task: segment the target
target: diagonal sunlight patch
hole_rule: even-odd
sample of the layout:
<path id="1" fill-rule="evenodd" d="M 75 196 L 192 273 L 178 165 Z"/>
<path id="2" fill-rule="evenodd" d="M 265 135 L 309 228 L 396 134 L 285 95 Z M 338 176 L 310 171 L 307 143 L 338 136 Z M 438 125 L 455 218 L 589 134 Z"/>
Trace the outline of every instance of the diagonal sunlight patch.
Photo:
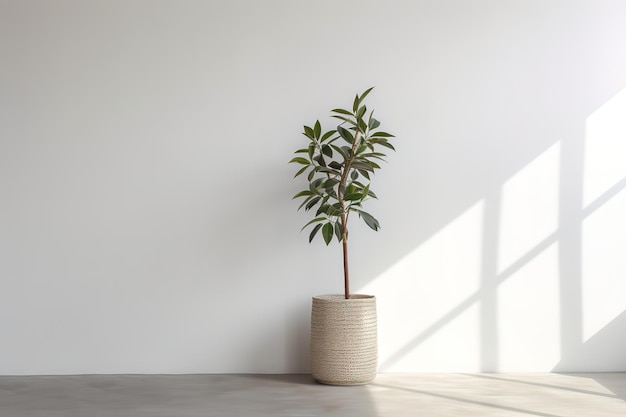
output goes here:
<path id="1" fill-rule="evenodd" d="M 585 342 L 598 332 L 626 309 L 626 188 L 622 190 L 584 220 L 582 229 L 583 241 L 582 277 L 583 283 L 583 337 Z"/>
<path id="2" fill-rule="evenodd" d="M 445 227 L 378 277 L 360 291 L 377 294 L 379 315 L 379 363 L 381 372 L 431 372 L 484 371 L 485 355 L 496 355 L 493 363 L 487 368 L 505 370 L 528 369 L 543 371 L 558 363 L 560 351 L 559 328 L 560 324 L 559 285 L 558 215 L 560 146 L 558 141 L 533 160 L 503 185 L 499 198 L 493 200 L 483 199 L 468 209 Z M 486 246 L 486 233 L 493 228 L 493 247 Z M 485 260 L 489 263 L 492 258 L 494 267 L 491 272 L 485 270 Z M 496 204 L 496 212 L 488 213 L 488 201 Z M 485 319 L 485 312 L 499 315 L 497 320 Z M 491 273 L 493 277 L 485 282 L 485 276 Z M 484 228 L 491 221 L 494 227 Z M 492 302 L 492 308 L 484 310 Z"/>
<path id="3" fill-rule="evenodd" d="M 554 243 L 518 269 L 505 281 L 501 283 L 498 289 L 498 300 L 500 347 L 500 369 L 508 372 L 523 371 L 540 371 L 553 368 L 560 358 L 559 277 L 559 263 L 558 244 Z"/>
<path id="4" fill-rule="evenodd" d="M 548 236 L 556 231 L 558 227 L 558 216 L 560 143 L 558 142 L 545 151 L 512 177 L 503 185 L 498 260 L 498 273 L 501 273 Z"/>
<path id="5" fill-rule="evenodd" d="M 359 292 L 377 294 L 379 327 L 379 362 L 381 371 L 392 372 L 438 371 L 467 369 L 467 363 L 476 364 L 480 355 L 479 336 L 480 332 L 478 310 L 476 303 L 480 282 L 484 201 L 480 201 L 468 209 L 427 241 L 400 260 Z M 464 307 L 457 312 L 459 304 Z"/>
<path id="6" fill-rule="evenodd" d="M 606 326 L 626 309 L 626 231 L 626 87 L 588 117 L 586 129 L 584 171 L 584 218 L 582 227 L 583 333 L 583 337 L 585 342 Z"/>
<path id="7" fill-rule="evenodd" d="M 584 168 L 583 197 L 584 207 L 588 206 L 613 186 L 626 178 L 626 87 L 587 118 L 586 126 L 585 153 Z"/>

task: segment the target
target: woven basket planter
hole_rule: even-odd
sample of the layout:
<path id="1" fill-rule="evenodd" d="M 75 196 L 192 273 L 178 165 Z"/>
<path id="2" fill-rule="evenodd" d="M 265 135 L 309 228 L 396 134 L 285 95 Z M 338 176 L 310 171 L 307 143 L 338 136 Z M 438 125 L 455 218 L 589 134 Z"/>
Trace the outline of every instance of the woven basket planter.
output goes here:
<path id="1" fill-rule="evenodd" d="M 313 297 L 312 303 L 311 326 L 311 365 L 313 378 L 321 383 L 335 385 L 355 385 L 366 384 L 372 381 L 376 376 L 378 351 L 377 346 L 377 324 L 376 301 L 374 296 L 364 295 L 354 295 L 349 299 L 345 299 L 343 295 L 332 294 Z"/>

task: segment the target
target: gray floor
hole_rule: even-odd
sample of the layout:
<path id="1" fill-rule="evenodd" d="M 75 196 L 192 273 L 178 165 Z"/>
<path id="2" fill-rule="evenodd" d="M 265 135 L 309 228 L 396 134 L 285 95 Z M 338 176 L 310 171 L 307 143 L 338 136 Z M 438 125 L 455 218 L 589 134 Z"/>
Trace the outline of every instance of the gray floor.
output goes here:
<path id="1" fill-rule="evenodd" d="M 334 387 L 317 384 L 307 375 L 137 375 L 34 377 L 0 377 L 0 417 L 118 417 L 160 417 L 297 416 L 388 416 L 393 417 L 414 416 L 498 416 L 589 417 L 626 416 L 626 373 L 598 373 L 594 374 L 381 374 L 368 386 Z"/>

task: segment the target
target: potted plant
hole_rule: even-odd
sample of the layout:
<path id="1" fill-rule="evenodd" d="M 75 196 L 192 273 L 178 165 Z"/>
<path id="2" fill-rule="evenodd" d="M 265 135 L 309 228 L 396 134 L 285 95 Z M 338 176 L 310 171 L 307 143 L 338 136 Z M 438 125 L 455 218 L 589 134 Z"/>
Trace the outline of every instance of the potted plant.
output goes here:
<path id="1" fill-rule="evenodd" d="M 312 126 L 304 126 L 304 134 L 308 141 L 308 145 L 298 149 L 290 163 L 301 165 L 294 177 L 305 175 L 307 180 L 306 188 L 294 195 L 293 199 L 304 199 L 298 208 L 314 214 L 313 219 L 306 223 L 302 230 L 310 226 L 309 243 L 317 236 L 321 236 L 327 246 L 335 239 L 342 244 L 344 281 L 344 294 L 327 294 L 313 297 L 311 321 L 311 362 L 313 377 L 319 382 L 337 385 L 351 385 L 368 383 L 375 378 L 377 363 L 376 299 L 372 295 L 351 294 L 348 258 L 348 222 L 351 214 L 357 215 L 372 229 L 376 231 L 381 227 L 377 219 L 362 208 L 367 199 L 378 198 L 370 187 L 371 176 L 381 166 L 377 163 L 386 157 L 381 148 L 396 150 L 388 140 L 394 136 L 379 129 L 380 123 L 366 107 L 363 101 L 371 91 L 373 87 L 355 97 L 351 110 L 336 108 L 330 114 L 341 122 L 335 129 L 324 132 L 318 119 Z"/>

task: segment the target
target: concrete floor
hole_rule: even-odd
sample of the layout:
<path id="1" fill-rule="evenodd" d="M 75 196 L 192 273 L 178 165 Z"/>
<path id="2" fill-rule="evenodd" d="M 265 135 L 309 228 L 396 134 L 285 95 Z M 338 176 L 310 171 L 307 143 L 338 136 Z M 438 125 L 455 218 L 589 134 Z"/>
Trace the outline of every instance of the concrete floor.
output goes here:
<path id="1" fill-rule="evenodd" d="M 592 417 L 626 417 L 626 373 L 598 373 L 594 374 L 381 374 L 368 386 L 334 387 L 317 384 L 307 375 L 114 375 L 82 376 L 0 377 L 0 417 L 227 417 L 231 416 L 278 417 L 316 416 L 415 417 L 495 416 Z"/>

